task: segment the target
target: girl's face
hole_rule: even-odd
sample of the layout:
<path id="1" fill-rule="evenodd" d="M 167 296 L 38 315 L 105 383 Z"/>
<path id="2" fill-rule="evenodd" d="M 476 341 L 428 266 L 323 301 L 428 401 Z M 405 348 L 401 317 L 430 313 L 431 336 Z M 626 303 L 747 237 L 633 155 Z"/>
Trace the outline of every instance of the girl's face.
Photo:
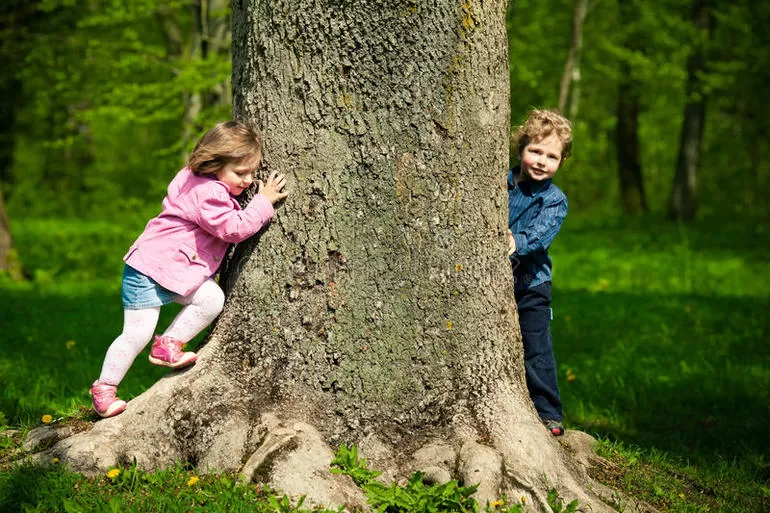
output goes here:
<path id="1" fill-rule="evenodd" d="M 563 144 L 556 134 L 552 134 L 536 142 L 530 142 L 523 150 L 521 156 L 521 170 L 523 179 L 537 181 L 543 181 L 552 178 L 558 170 L 562 162 L 562 156 Z"/>
<path id="2" fill-rule="evenodd" d="M 229 189 L 230 193 L 234 196 L 238 196 L 254 182 L 254 175 L 259 164 L 259 159 L 252 161 L 245 161 L 228 164 L 219 170 L 215 175 L 217 179 L 225 184 Z"/>

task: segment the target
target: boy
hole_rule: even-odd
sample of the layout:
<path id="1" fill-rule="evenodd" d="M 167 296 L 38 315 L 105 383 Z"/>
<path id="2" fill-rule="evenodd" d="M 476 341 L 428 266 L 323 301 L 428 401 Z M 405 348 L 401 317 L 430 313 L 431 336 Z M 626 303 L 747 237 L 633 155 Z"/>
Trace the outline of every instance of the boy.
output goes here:
<path id="1" fill-rule="evenodd" d="M 551 311 L 551 287 L 552 265 L 547 250 L 556 236 L 567 213 L 567 198 L 559 188 L 552 184 L 551 180 L 566 159 L 570 156 L 572 147 L 571 123 L 556 111 L 533 109 L 523 124 L 515 129 L 511 137 L 511 152 L 519 157 L 520 165 L 511 169 L 508 176 L 509 214 L 509 251 L 514 277 L 514 289 L 523 341 L 526 377 L 529 393 L 540 417 L 553 436 L 564 434 L 562 407 L 557 384 L 557 372 L 550 329 Z"/>

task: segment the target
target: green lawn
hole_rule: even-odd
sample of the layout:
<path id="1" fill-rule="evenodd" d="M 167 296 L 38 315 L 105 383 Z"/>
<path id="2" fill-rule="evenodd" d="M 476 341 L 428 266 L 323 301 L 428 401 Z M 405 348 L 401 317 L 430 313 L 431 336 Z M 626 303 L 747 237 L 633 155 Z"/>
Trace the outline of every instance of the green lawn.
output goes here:
<path id="1" fill-rule="evenodd" d="M 703 512 L 760 512 L 770 510 L 770 451 L 763 428 L 770 420 L 770 314 L 768 238 L 761 223 L 678 226 L 654 218 L 585 220 L 569 218 L 551 251 L 555 265 L 553 333 L 568 427 L 587 431 L 602 439 L 600 451 L 611 460 L 614 469 L 601 478 L 656 504 L 662 511 Z M 88 404 L 87 387 L 98 374 L 105 350 L 120 328 L 122 317 L 119 291 L 120 257 L 141 226 L 105 230 L 103 226 L 32 221 L 15 224 L 15 241 L 33 280 L 22 284 L 0 279 L 0 332 L 4 341 L 0 362 L 0 424 L 23 429 L 39 424 L 42 415 L 67 416 Z M 0 472 L 0 511 L 27 501 L 34 511 L 57 511 L 44 504 L 76 501 L 70 511 L 93 510 L 71 493 L 74 481 L 96 494 L 143 512 L 135 487 L 117 487 L 105 478 L 95 482 L 57 470 L 42 472 L 27 468 Z M 125 399 L 137 396 L 165 372 L 149 364 L 143 354 L 132 368 L 120 390 Z M 203 477 L 199 485 L 209 486 L 210 508 L 240 508 L 215 497 L 223 493 L 215 478 Z M 176 469 L 169 478 L 183 491 L 191 470 Z M 23 490 L 45 488 L 61 489 L 59 500 Z M 154 477 L 139 473 L 143 494 L 151 493 Z M 163 311 L 161 326 L 171 320 L 174 310 Z"/>

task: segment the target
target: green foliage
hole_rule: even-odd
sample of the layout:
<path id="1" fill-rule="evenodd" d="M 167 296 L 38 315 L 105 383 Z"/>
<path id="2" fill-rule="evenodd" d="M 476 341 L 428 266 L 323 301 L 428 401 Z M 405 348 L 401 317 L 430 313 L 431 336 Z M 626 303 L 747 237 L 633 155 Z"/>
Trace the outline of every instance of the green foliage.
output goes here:
<path id="1" fill-rule="evenodd" d="M 5 192 L 11 220 L 24 216 L 82 216 L 118 219 L 135 203 L 160 198 L 170 177 L 183 165 L 182 155 L 193 142 L 181 135 L 186 132 L 193 135 L 214 120 L 230 118 L 229 79 L 231 68 L 228 37 L 209 52 L 202 51 L 201 34 L 191 13 L 200 8 L 200 2 L 147 0 L 138 1 L 112 0 L 81 2 L 49 0 L 7 7 L 10 16 L 21 18 L 20 33 L 0 31 L 0 39 L 14 48 L 7 53 L 14 64 L 1 72 L 17 83 L 19 92 L 4 98 L 3 110 L 10 112 L 10 121 L 1 127 L 10 143 L 10 166 L 0 162 L 0 182 Z M 229 11 L 208 13 L 208 23 L 229 22 Z M 212 49 L 215 43 L 206 35 Z M 194 103 L 193 96 L 202 98 Z"/>
<path id="2" fill-rule="evenodd" d="M 461 486 L 454 480 L 442 484 L 430 486 L 423 483 L 423 473 L 415 472 L 403 487 L 394 482 L 389 487 L 375 479 L 382 473 L 368 469 L 365 459 L 359 459 L 356 446 L 349 448 L 343 444 L 338 450 L 332 463 L 331 472 L 350 476 L 356 485 L 362 488 L 375 511 L 382 513 L 402 513 L 475 512 L 479 509 L 471 495 L 476 491 L 477 486 Z"/>
<path id="3" fill-rule="evenodd" d="M 6 1 L 0 9 L 0 17 L 10 21 L 0 32 L 0 54 L 6 64 L 0 72 L 0 180 L 11 221 L 32 217 L 81 217 L 117 220 L 136 205 L 157 202 L 197 135 L 214 121 L 231 117 L 229 38 L 203 49 L 201 32 L 194 15 L 201 4 L 190 0 L 96 0 L 82 3 L 73 0 Z M 569 196 L 572 212 L 618 213 L 619 201 L 615 145 L 616 107 L 619 82 L 630 76 L 641 91 L 640 127 L 642 172 L 651 210 L 665 213 L 675 169 L 683 113 L 686 57 L 700 37 L 690 21 L 688 4 L 672 0 L 651 1 L 590 1 L 583 31 L 583 51 L 580 69 L 580 109 L 575 120 L 575 153 L 555 180 Z M 765 115 L 770 98 L 766 84 L 770 78 L 770 8 L 763 3 L 741 0 L 713 5 L 714 27 L 708 52 L 708 67 L 701 77 L 708 98 L 707 123 L 699 176 L 700 206 L 703 217 L 726 216 L 767 219 L 770 209 L 764 199 L 770 192 L 770 116 Z M 512 2 L 508 17 L 512 122 L 519 123 L 530 106 L 556 105 L 570 37 L 574 4 L 571 0 L 519 0 Z M 229 20 L 229 10 L 208 13 L 208 25 Z M 200 100 L 201 110 L 192 109 L 193 99 Z M 620 14 L 625 4 L 631 15 Z"/>
<path id="4" fill-rule="evenodd" d="M 345 445 L 341 445 L 335 454 L 335 457 L 331 463 L 331 473 L 338 474 L 348 475 L 357 486 L 363 486 L 374 482 L 377 477 L 381 475 L 381 472 L 369 470 L 365 459 L 359 459 L 357 447 L 354 445 L 349 448 Z"/>
<path id="5" fill-rule="evenodd" d="M 577 509 L 579 504 L 577 499 L 573 500 L 565 506 L 562 499 L 556 490 L 552 488 L 548 491 L 547 500 L 549 506 L 553 513 L 574 513 Z"/>
<path id="6" fill-rule="evenodd" d="M 672 0 L 651 1 L 591 1 L 583 29 L 583 52 L 580 69 L 580 108 L 575 123 L 575 152 L 555 180 L 569 196 L 571 211 L 618 214 L 619 206 L 615 133 L 619 81 L 631 76 L 641 93 L 639 128 L 642 171 L 651 211 L 666 212 L 678 155 L 679 139 L 685 103 L 686 58 L 700 37 L 690 21 L 690 4 Z M 768 155 L 770 128 L 769 116 L 764 115 L 770 102 L 767 88 L 770 53 L 770 11 L 766 4 L 744 1 L 712 4 L 715 22 L 708 54 L 708 70 L 702 77 L 708 97 L 706 132 L 698 179 L 701 212 L 706 217 L 735 215 L 766 219 L 770 213 L 763 199 L 770 191 Z M 517 0 L 509 10 L 508 23 L 512 124 L 518 124 L 531 106 L 556 106 L 570 40 L 574 2 L 566 0 Z M 631 14 L 622 18 L 620 11 L 624 4 Z M 743 158 L 735 159 L 737 145 Z"/>

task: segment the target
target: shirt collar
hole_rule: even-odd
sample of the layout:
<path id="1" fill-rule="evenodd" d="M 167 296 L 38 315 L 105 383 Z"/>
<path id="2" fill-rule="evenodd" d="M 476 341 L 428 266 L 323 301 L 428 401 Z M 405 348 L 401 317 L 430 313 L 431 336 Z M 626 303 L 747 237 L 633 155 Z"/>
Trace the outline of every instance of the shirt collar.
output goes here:
<path id="1" fill-rule="evenodd" d="M 549 179 L 541 181 L 537 181 L 529 180 L 521 181 L 517 184 L 515 183 L 515 179 L 520 174 L 521 170 L 520 166 L 516 166 L 509 170 L 508 179 L 508 185 L 509 189 L 514 188 L 518 186 L 521 191 L 528 196 L 532 196 L 536 193 L 542 192 L 550 186 L 552 179 Z"/>

